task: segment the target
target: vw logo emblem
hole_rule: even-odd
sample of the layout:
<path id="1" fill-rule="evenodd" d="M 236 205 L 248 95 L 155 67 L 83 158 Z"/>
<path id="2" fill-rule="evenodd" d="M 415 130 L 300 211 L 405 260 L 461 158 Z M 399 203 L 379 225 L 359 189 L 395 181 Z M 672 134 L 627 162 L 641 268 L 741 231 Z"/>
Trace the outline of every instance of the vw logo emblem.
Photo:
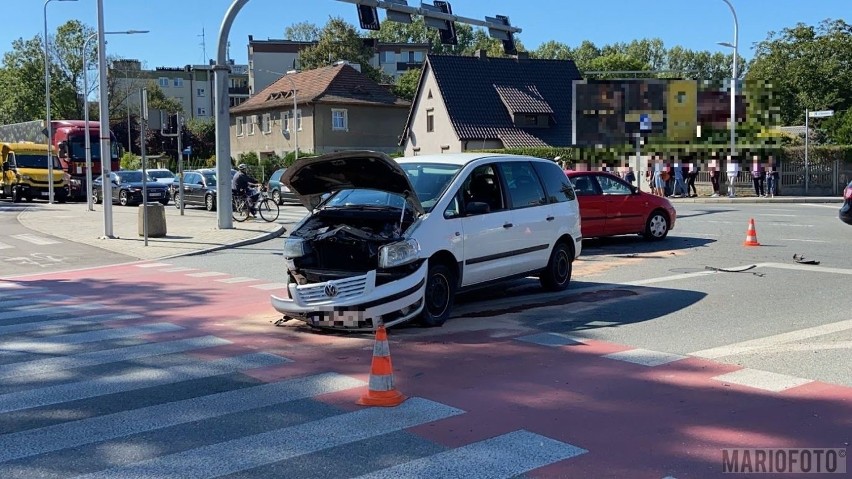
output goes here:
<path id="1" fill-rule="evenodd" d="M 324 290 L 325 295 L 329 297 L 333 297 L 337 295 L 338 293 L 336 285 L 330 282 L 325 285 Z"/>

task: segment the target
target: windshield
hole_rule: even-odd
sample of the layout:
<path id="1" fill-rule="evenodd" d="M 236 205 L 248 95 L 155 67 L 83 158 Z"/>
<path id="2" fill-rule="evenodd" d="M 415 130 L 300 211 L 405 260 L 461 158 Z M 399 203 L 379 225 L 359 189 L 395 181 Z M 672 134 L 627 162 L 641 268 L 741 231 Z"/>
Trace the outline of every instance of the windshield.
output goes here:
<path id="1" fill-rule="evenodd" d="M 143 176 L 141 171 L 128 171 L 120 173 L 119 177 L 121 182 L 130 183 L 143 182 Z M 149 174 L 145 181 L 153 181 Z"/>
<path id="2" fill-rule="evenodd" d="M 451 181 L 462 167 L 457 165 L 430 163 L 404 163 L 399 165 L 404 170 L 416 193 L 418 198 L 426 212 L 431 211 Z"/>
<path id="3" fill-rule="evenodd" d="M 47 154 L 29 153 L 14 153 L 15 163 L 18 168 L 29 168 L 48 169 L 48 165 Z M 57 169 L 61 169 L 62 167 L 57 158 L 53 156 L 54 168 Z"/>
<path id="4" fill-rule="evenodd" d="M 69 154 L 72 161 L 85 161 L 85 148 L 84 139 L 79 140 L 74 140 L 69 142 Z M 93 160 L 100 160 L 100 143 L 98 139 L 90 140 L 91 156 Z M 118 144 L 114 141 L 110 141 L 110 147 L 113 158 L 118 158 Z"/>
<path id="5" fill-rule="evenodd" d="M 326 208 L 361 206 L 387 208 L 394 208 L 398 209 L 402 207 L 404 200 L 402 196 L 382 191 L 366 189 L 348 189 L 339 191 L 329 198 L 323 206 Z"/>
<path id="6" fill-rule="evenodd" d="M 175 178 L 175 175 L 169 171 L 152 171 L 148 172 L 149 176 L 155 179 L 168 178 Z"/>
<path id="7" fill-rule="evenodd" d="M 216 175 L 213 173 L 206 173 L 208 174 L 203 174 L 204 180 L 207 186 L 212 187 L 212 186 L 216 186 Z"/>

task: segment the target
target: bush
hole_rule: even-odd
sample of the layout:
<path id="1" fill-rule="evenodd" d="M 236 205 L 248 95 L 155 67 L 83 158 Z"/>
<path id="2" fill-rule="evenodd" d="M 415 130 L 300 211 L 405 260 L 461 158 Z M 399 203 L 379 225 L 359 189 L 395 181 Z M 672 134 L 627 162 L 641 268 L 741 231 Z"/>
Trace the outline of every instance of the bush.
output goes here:
<path id="1" fill-rule="evenodd" d="M 129 152 L 125 152 L 120 159 L 120 166 L 122 170 L 135 170 L 141 168 L 141 157 L 138 156 Z"/>

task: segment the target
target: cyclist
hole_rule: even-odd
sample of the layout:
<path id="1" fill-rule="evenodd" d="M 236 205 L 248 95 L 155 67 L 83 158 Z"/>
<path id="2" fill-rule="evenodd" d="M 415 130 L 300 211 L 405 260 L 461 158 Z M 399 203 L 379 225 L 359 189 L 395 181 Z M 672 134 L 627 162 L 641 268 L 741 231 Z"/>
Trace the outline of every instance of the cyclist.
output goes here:
<path id="1" fill-rule="evenodd" d="M 257 212 L 256 211 L 255 204 L 259 196 L 259 191 L 250 191 L 250 185 L 257 185 L 259 182 L 247 174 L 247 164 L 240 164 L 238 167 L 238 171 L 234 176 L 232 180 L 232 190 L 237 194 L 243 196 L 246 200 L 248 206 L 252 217 L 256 217 Z"/>

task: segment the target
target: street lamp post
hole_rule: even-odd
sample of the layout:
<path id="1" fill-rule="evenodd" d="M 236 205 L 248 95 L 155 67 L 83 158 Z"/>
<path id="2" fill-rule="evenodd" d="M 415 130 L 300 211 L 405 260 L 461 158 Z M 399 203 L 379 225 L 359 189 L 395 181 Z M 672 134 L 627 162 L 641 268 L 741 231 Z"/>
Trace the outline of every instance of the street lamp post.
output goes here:
<path id="1" fill-rule="evenodd" d="M 736 154 L 735 140 L 736 126 L 736 92 L 737 74 L 738 52 L 738 22 L 735 10 L 730 0 L 722 0 L 727 4 L 733 16 L 734 24 L 734 40 L 733 44 L 720 42 L 719 44 L 733 49 L 733 58 L 730 100 L 731 117 L 730 124 L 730 149 L 731 161 L 733 161 Z"/>
<path id="2" fill-rule="evenodd" d="M 50 94 L 49 44 L 48 35 L 47 10 L 47 6 L 52 0 L 45 0 L 43 9 L 44 27 L 44 56 L 45 78 L 46 117 L 46 126 L 48 141 L 48 203 L 54 204 L 54 190 L 52 144 L 52 137 L 51 118 L 50 111 L 51 107 Z M 76 0 L 54 0 L 57 1 L 78 1 Z"/>
<path id="3" fill-rule="evenodd" d="M 92 164 L 90 138 L 89 111 L 88 105 L 87 54 L 89 42 L 98 36 L 97 32 L 90 35 L 84 42 L 82 53 L 82 62 L 84 70 L 83 78 L 84 84 L 83 90 L 84 96 L 84 122 L 86 173 L 87 202 L 89 211 L 94 211 L 93 205 L 92 188 Z M 104 32 L 104 35 L 113 34 L 135 34 L 148 33 L 148 30 L 128 30 L 126 31 Z M 103 84 L 104 78 L 102 77 L 99 87 L 103 90 Z M 101 150 L 101 156 L 105 152 Z"/>

